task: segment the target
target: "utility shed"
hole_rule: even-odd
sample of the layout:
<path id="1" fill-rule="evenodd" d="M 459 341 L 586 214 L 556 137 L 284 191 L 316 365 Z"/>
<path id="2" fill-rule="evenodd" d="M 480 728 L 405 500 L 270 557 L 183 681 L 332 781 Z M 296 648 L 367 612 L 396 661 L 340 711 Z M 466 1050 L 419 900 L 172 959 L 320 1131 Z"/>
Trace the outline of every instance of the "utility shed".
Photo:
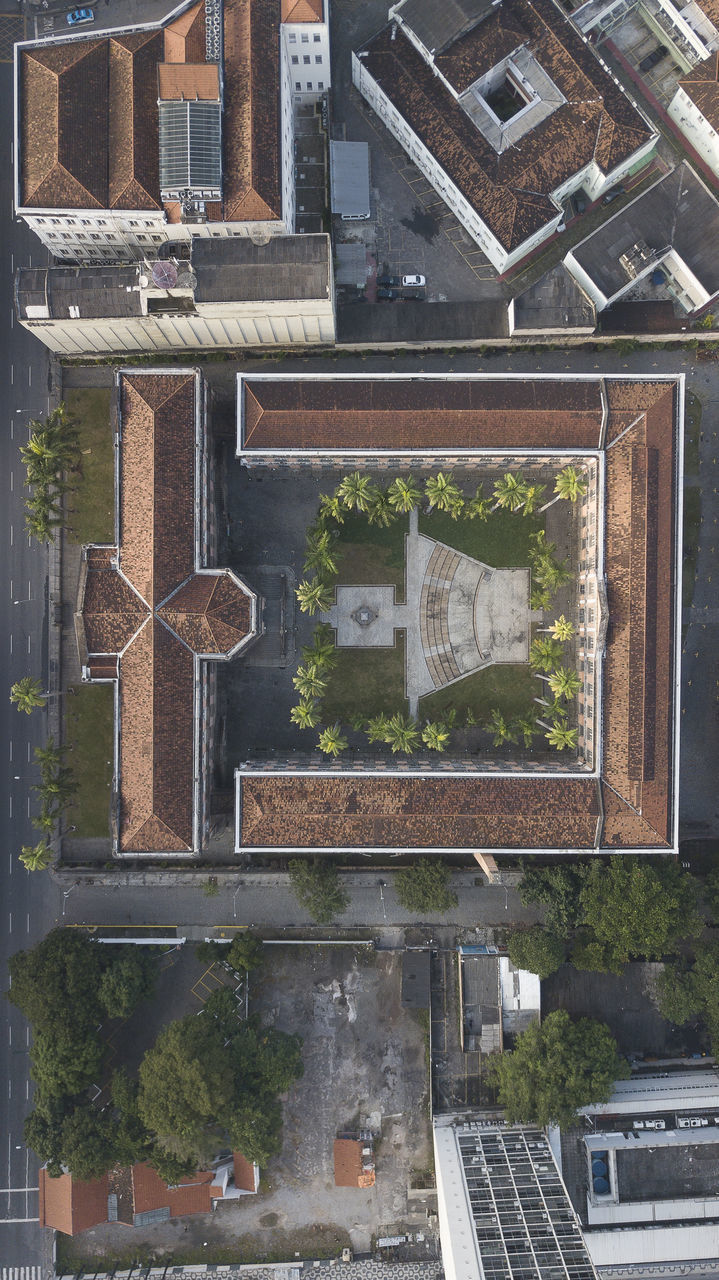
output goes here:
<path id="1" fill-rule="evenodd" d="M 332 213 L 340 215 L 344 220 L 364 220 L 370 218 L 369 167 L 369 148 L 366 142 L 358 142 L 330 141 L 330 176 Z"/>
<path id="2" fill-rule="evenodd" d="M 420 951 L 404 951 L 402 959 L 402 978 L 401 997 L 402 1007 L 416 1009 L 428 1009 L 430 1002 L 430 953 L 426 950 Z"/>
<path id="3" fill-rule="evenodd" d="M 339 1138 L 334 1141 L 334 1163 L 335 1185 L 341 1187 L 369 1188 L 375 1184 L 375 1171 L 371 1143 L 362 1139 Z"/>

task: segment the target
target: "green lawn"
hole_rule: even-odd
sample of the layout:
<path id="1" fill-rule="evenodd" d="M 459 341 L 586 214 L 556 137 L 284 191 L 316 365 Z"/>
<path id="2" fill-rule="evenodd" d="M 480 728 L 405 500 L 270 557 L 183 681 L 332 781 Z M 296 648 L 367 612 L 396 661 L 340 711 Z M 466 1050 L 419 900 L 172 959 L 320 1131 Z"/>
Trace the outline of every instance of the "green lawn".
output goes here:
<path id="1" fill-rule="evenodd" d="M 490 515 L 487 522 L 462 518 L 455 521 L 447 514 L 440 512 L 419 515 L 419 532 L 448 545 L 460 552 L 491 566 L 500 568 L 525 567 L 529 564 L 530 535 L 545 526 L 545 516 L 537 514 L 525 517 L 518 513 L 512 513 L 499 509 Z"/>
<path id="2" fill-rule="evenodd" d="M 684 609 L 691 606 L 693 598 L 697 560 L 698 542 L 701 518 L 701 489 L 697 486 L 692 486 L 684 490 L 683 533 L 684 546 L 682 592 L 682 605 Z"/>
<path id="3" fill-rule="evenodd" d="M 467 708 L 471 709 L 477 724 L 484 725 L 495 708 L 499 709 L 506 719 L 511 719 L 533 709 L 539 712 L 540 708 L 531 702 L 534 697 L 543 695 L 543 685 L 532 673 L 527 664 L 494 664 L 422 699 L 419 705 L 419 719 L 442 719 L 452 708 L 457 711 L 456 728 L 463 727 Z"/>
<path id="4" fill-rule="evenodd" d="M 401 518 L 385 529 L 370 524 L 365 514 L 353 512 L 346 514 L 344 524 L 339 527 L 339 537 L 336 544 L 338 567 L 338 583 L 342 585 L 365 584 L 394 584 L 397 588 L 397 603 L 404 601 L 404 573 L 405 537 L 408 527 L 407 518 Z"/>
<path id="5" fill-rule="evenodd" d="M 114 539 L 114 472 L 113 441 L 110 420 L 111 390 L 106 388 L 68 389 L 65 402 L 70 416 L 79 427 L 82 456 L 82 477 L 76 492 L 67 496 L 71 511 L 68 522 L 73 532 L 67 534 L 71 540 L 80 544 L 92 542 L 111 543 Z"/>
<path id="6" fill-rule="evenodd" d="M 75 824 L 77 837 L 109 837 L 109 815 L 113 752 L 113 687 L 109 685 L 83 685 L 76 687 L 74 695 L 65 695 L 65 742 L 74 748 L 67 757 L 75 778 L 79 785 L 74 804 L 69 812 L 69 822 Z"/>
<path id="7" fill-rule="evenodd" d="M 381 713 L 390 715 L 398 711 L 407 714 L 408 706 L 405 694 L 405 633 L 398 630 L 396 647 L 392 649 L 380 648 L 363 649 L 357 648 L 337 649 L 338 663 L 329 676 L 327 689 L 322 702 L 323 723 L 330 723 L 338 719 L 347 726 L 352 716 L 361 714 L 368 718 Z"/>

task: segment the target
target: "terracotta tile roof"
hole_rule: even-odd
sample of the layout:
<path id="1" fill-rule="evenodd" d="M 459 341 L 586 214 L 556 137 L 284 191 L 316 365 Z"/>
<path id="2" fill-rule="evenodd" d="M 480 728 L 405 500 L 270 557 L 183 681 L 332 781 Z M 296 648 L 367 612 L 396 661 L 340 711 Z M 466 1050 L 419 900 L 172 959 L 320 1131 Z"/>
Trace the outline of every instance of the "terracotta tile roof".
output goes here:
<path id="1" fill-rule="evenodd" d="M 372 1186 L 375 1182 L 374 1169 L 365 1173 L 363 1166 L 363 1160 L 362 1151 L 365 1144 L 361 1140 L 349 1139 L 335 1139 L 333 1151 L 334 1159 L 334 1182 L 337 1187 L 355 1187 L 359 1188 Z"/>
<path id="2" fill-rule="evenodd" d="M 281 219 L 279 52 L 280 9 L 278 0 L 224 0 L 224 41 L 225 73 L 223 127 L 223 201 L 225 221 L 272 220 Z"/>
<path id="3" fill-rule="evenodd" d="M 20 55 L 20 82 L 21 202 L 27 208 L 159 208 L 159 178 L 156 69 L 162 51 L 162 33 L 150 31 L 98 40 L 84 40 L 25 48 Z"/>
<path id="4" fill-rule="evenodd" d="M 335 847 L 451 848 L 460 847 L 593 848 L 599 810 L 596 781 L 588 778 L 561 775 L 554 779 L 523 777 L 490 778 L 332 777 L 248 776 L 242 775 L 242 847 L 322 848 Z"/>
<path id="5" fill-rule="evenodd" d="M 228 572 L 215 573 L 196 573 L 174 592 L 157 611 L 158 616 L 197 654 L 227 654 L 249 634 L 251 625 L 250 601 L 246 592 Z"/>
<path id="6" fill-rule="evenodd" d="M 219 102 L 220 98 L 219 64 L 203 63 L 196 64 L 162 63 L 158 65 L 158 97 L 163 100 L 202 100 Z"/>
<path id="7" fill-rule="evenodd" d="M 447 50 L 435 56 L 435 64 L 455 90 L 461 94 L 475 82 L 481 72 L 478 68 L 478 35 L 480 39 L 482 69 L 496 65 L 527 40 L 528 33 L 519 16 L 503 4 L 481 22 L 481 30 L 471 31 L 451 44 Z"/>
<path id="8" fill-rule="evenodd" d="M 650 138 L 652 130 L 552 0 L 503 0 L 501 22 L 481 22 L 443 55 L 443 65 L 465 86 L 474 61 L 477 77 L 491 69 L 501 49 L 511 42 L 511 26 L 526 30 L 528 48 L 567 100 L 521 139 L 498 154 L 403 33 L 389 25 L 364 46 L 362 64 L 507 251 L 514 250 L 557 215 L 558 208 L 549 194 L 593 160 L 606 175 Z"/>
<path id="9" fill-rule="evenodd" d="M 712 128 L 719 131 L 719 52 L 713 52 L 707 59 L 701 62 L 679 81 L 678 85 L 693 102 Z"/>
<path id="10" fill-rule="evenodd" d="M 311 23 L 323 21 L 323 0 L 281 0 L 281 23 Z"/>
<path id="11" fill-rule="evenodd" d="M 166 62 L 180 62 L 196 63 L 205 61 L 206 46 L 205 5 L 202 1 L 193 5 L 166 27 L 164 31 L 164 57 Z"/>
<path id="12" fill-rule="evenodd" d="M 64 1173 L 58 1178 L 51 1178 L 44 1166 L 39 1172 L 39 1226 L 55 1229 L 71 1236 L 107 1221 L 107 1207 L 108 1181 L 107 1176 L 97 1180 L 83 1181 L 73 1179 L 69 1173 Z"/>
<path id="13" fill-rule="evenodd" d="M 233 1152 L 233 1175 L 235 1186 L 239 1189 L 254 1193 L 257 1189 L 257 1168 L 253 1163 L 249 1161 L 239 1152 Z"/>
<path id="14" fill-rule="evenodd" d="M 83 610 L 87 648 L 90 655 L 118 654 L 129 642 L 147 615 L 146 607 L 123 577 L 112 566 L 98 569 L 89 563 Z"/>
<path id="15" fill-rule="evenodd" d="M 410 449 L 433 448 L 513 448 L 530 447 L 595 449 L 599 446 L 602 412 L 598 382 L 568 382 L 561 380 L 369 380 L 248 380 L 244 382 L 244 447 L 251 450 L 294 448 L 385 448 Z"/>
<path id="16" fill-rule="evenodd" d="M 132 1169 L 135 1214 L 169 1207 L 171 1218 L 194 1213 L 210 1212 L 212 1207 L 212 1192 L 214 1177 L 213 1171 L 198 1171 L 180 1185 L 170 1188 L 148 1164 L 135 1164 Z M 215 1190 L 215 1199 L 220 1193 L 219 1186 Z"/>

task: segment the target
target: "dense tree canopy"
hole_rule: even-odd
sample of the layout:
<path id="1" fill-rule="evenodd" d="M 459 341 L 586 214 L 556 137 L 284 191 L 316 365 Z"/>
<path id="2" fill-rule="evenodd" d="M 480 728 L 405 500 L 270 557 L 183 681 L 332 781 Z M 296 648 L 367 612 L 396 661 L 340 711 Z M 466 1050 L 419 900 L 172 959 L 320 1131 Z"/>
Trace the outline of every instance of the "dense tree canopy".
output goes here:
<path id="1" fill-rule="evenodd" d="M 413 864 L 400 870 L 395 877 L 394 884 L 397 897 L 401 905 L 411 912 L 421 914 L 426 913 L 445 912 L 457 905 L 458 897 L 450 887 L 451 871 L 447 864 L 440 859 L 421 857 Z"/>
<path id="2" fill-rule="evenodd" d="M 584 878 L 585 867 L 580 863 L 563 863 L 559 865 L 540 867 L 525 863 L 523 867 L 523 877 L 519 887 L 520 898 L 524 906 L 537 904 L 545 907 L 545 921 L 547 926 L 563 937 L 567 937 L 578 923 L 580 908 L 580 894 Z"/>
<path id="3" fill-rule="evenodd" d="M 344 912 L 349 904 L 349 897 L 341 885 L 336 866 L 325 858 L 316 858 L 312 861 L 297 858 L 289 862 L 290 881 L 292 889 L 300 905 L 304 907 L 315 922 L 325 925 Z"/>
<path id="4" fill-rule="evenodd" d="M 695 946 L 695 957 L 692 965 L 682 961 L 665 967 L 658 984 L 661 1014 L 670 1021 L 680 1025 L 697 1018 L 703 1022 L 710 1036 L 712 1052 L 715 1056 L 719 1053 L 719 941 L 706 944 L 698 942 Z"/>
<path id="5" fill-rule="evenodd" d="M 672 861 L 666 860 L 656 865 L 637 858 L 613 856 L 607 866 L 595 861 L 587 868 L 580 894 L 581 916 L 597 941 L 607 947 L 611 968 L 622 967 L 632 956 L 655 960 L 676 950 L 677 943 L 695 931 L 698 925 L 695 882 Z"/>
<path id="6" fill-rule="evenodd" d="M 518 929 L 510 935 L 508 946 L 509 958 L 516 967 L 536 974 L 542 979 L 547 978 L 561 966 L 565 958 L 565 943 L 554 931 L 536 925 L 526 929 Z"/>
<path id="7" fill-rule="evenodd" d="M 155 1135 L 161 1147 L 182 1159 L 196 1158 L 202 1164 L 218 1147 L 221 1134 L 217 1119 L 228 1116 L 233 1093 L 233 1073 L 229 1056 L 224 1052 L 223 1037 L 219 1027 L 211 1018 L 191 1014 L 170 1024 L 159 1034 L 153 1047 L 146 1053 L 140 1066 L 138 1107 L 140 1116 L 147 1130 Z"/>
<path id="8" fill-rule="evenodd" d="M 573 1021 L 565 1010 L 549 1013 L 540 1025 L 537 1021 L 517 1037 L 515 1050 L 492 1057 L 487 1075 L 497 1086 L 499 1103 L 504 1108 L 508 1123 L 533 1123 L 543 1126 L 555 1123 L 562 1128 L 570 1127 L 575 1120 L 579 1108 L 593 1103 L 608 1102 L 612 1092 L 614 1081 L 629 1076 L 629 1064 L 618 1055 L 616 1041 L 605 1024 L 586 1018 Z"/>

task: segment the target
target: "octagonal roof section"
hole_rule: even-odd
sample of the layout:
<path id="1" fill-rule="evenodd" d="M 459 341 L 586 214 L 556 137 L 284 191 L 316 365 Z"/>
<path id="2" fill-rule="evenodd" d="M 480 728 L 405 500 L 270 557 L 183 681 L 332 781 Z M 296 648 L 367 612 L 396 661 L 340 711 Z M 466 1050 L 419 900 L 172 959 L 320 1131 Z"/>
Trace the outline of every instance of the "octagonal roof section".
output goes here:
<path id="1" fill-rule="evenodd" d="M 256 633 L 255 617 L 257 596 L 230 570 L 203 570 L 195 573 L 180 586 L 157 608 L 157 615 L 183 643 L 197 655 L 203 657 L 233 657 Z"/>

